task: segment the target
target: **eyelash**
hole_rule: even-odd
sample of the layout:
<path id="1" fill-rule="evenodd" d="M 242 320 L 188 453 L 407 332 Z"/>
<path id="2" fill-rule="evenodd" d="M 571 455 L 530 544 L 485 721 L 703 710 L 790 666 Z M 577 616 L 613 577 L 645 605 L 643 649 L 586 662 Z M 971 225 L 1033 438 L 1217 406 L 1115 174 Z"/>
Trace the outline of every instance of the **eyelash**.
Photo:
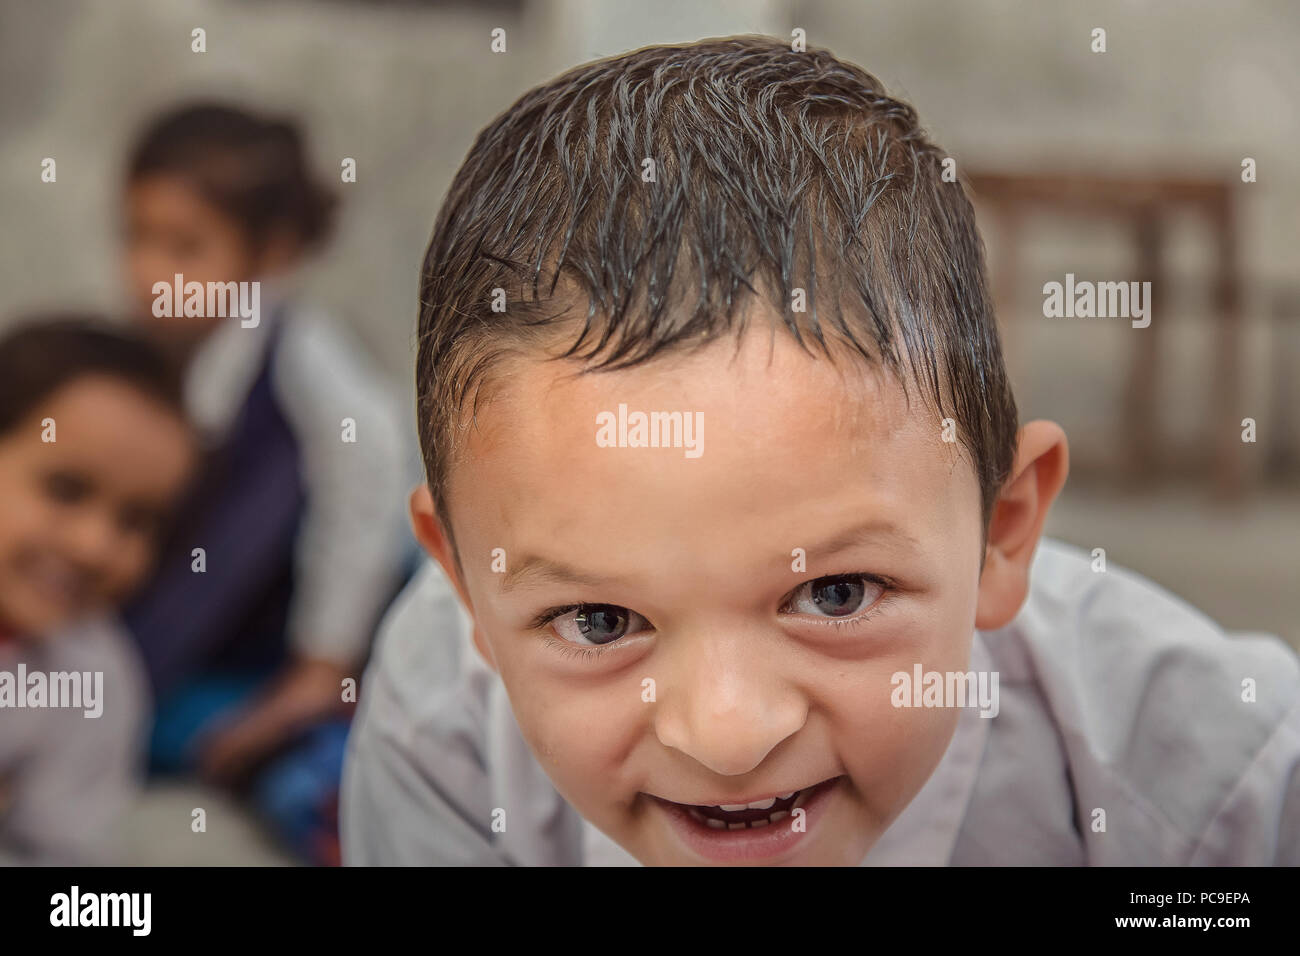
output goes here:
<path id="1" fill-rule="evenodd" d="M 816 626 L 828 626 L 838 628 L 859 626 L 874 618 L 879 612 L 891 604 L 897 590 L 897 584 L 892 579 L 876 574 L 851 572 L 843 574 L 822 575 L 815 579 L 847 577 L 861 578 L 882 588 L 882 594 L 867 611 L 847 618 L 828 618 L 818 622 Z M 585 661 L 593 660 L 622 643 L 618 640 L 602 645 L 581 645 L 549 635 L 544 642 L 546 646 L 555 649 L 567 658 L 579 658 Z M 587 602 L 550 608 L 535 617 L 526 627 L 530 630 L 539 630 L 554 620 L 572 611 L 605 605 Z M 788 606 L 789 601 L 781 607 Z"/>
<path id="2" fill-rule="evenodd" d="M 592 660 L 621 643 L 617 641 L 602 645 L 580 645 L 548 634 L 544 641 L 545 646 L 555 649 L 567 658 L 580 658 L 586 661 Z M 541 613 L 527 625 L 527 630 L 540 630 L 555 619 L 576 610 L 604 605 L 597 603 L 586 602 L 551 608 Z"/>
<path id="3" fill-rule="evenodd" d="M 593 660 L 621 642 L 617 641 L 602 645 L 581 645 L 555 637 L 547 637 L 544 642 L 547 647 L 554 648 L 566 658 L 579 658 L 585 661 Z"/>

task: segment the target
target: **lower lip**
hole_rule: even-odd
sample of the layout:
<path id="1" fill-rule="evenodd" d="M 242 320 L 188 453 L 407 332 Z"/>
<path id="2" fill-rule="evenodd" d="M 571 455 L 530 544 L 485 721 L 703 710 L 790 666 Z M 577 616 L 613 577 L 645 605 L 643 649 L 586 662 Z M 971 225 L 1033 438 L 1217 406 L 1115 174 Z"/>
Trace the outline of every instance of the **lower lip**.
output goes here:
<path id="1" fill-rule="evenodd" d="M 792 816 L 757 829 L 723 830 L 710 828 L 694 820 L 682 805 L 655 798 L 654 802 L 664 810 L 679 840 L 694 854 L 712 862 L 731 863 L 751 861 L 772 861 L 776 858 L 793 854 L 810 838 L 828 803 L 843 778 L 837 777 L 817 785 L 799 807 L 805 811 L 803 832 L 792 830 Z"/>

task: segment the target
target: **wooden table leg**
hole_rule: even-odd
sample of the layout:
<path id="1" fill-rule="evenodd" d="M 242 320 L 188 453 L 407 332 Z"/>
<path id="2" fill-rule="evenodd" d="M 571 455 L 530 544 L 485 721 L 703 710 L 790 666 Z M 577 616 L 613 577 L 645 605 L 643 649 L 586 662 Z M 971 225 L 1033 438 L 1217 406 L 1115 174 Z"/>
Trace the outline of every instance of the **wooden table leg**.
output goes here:
<path id="1" fill-rule="evenodd" d="M 1159 208 L 1151 204 L 1140 210 L 1136 221 L 1138 282 L 1151 281 L 1150 325 L 1145 328 L 1129 328 L 1128 333 L 1135 337 L 1124 408 L 1125 442 L 1127 454 L 1127 471 L 1130 481 L 1139 482 L 1152 477 L 1163 462 L 1163 440 L 1158 411 L 1159 340 L 1168 338 L 1160 331 L 1172 316 L 1162 295 L 1166 289 L 1161 277 L 1163 232 Z"/>
<path id="2" fill-rule="evenodd" d="M 1208 446 L 1214 450 L 1213 478 L 1215 491 L 1220 498 L 1237 499 L 1244 493 L 1244 455 L 1259 446 L 1243 445 L 1241 420 L 1246 417 L 1256 418 L 1258 427 L 1268 427 L 1241 405 L 1240 380 L 1243 329 L 1236 218 L 1230 196 L 1226 192 L 1215 208 L 1218 264 L 1214 295 L 1217 318 L 1215 331 L 1213 409 L 1208 418 L 1210 432 Z"/>

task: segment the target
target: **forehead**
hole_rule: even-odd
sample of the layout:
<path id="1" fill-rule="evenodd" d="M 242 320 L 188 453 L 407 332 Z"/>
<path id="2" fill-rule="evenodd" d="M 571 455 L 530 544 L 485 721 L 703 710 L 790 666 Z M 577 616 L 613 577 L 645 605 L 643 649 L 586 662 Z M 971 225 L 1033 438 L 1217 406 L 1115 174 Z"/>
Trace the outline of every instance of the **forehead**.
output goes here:
<path id="1" fill-rule="evenodd" d="M 916 541 L 948 536 L 967 523 L 978 526 L 978 483 L 958 444 L 943 442 L 940 418 L 913 388 L 910 401 L 892 374 L 869 371 L 858 361 L 807 353 L 784 332 L 757 321 L 740 338 L 712 343 L 690 352 L 662 356 L 633 369 L 578 375 L 575 366 L 521 357 L 495 378 L 448 483 L 448 503 L 458 543 L 574 554 L 624 548 L 654 549 L 658 559 L 674 553 L 685 563 L 710 557 L 737 560 L 756 549 L 787 555 L 812 535 L 832 536 L 849 524 L 884 518 L 906 530 Z M 631 413 L 676 412 L 702 426 L 701 454 L 691 458 L 682 447 L 600 447 L 598 415 L 618 419 L 620 405 Z"/>

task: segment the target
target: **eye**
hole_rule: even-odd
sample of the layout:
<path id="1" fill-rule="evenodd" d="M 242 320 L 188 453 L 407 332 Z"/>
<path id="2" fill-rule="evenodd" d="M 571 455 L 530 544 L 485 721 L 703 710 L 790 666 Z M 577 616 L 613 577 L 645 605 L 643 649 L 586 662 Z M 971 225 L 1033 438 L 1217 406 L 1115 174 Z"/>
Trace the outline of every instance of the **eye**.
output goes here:
<path id="1" fill-rule="evenodd" d="M 43 483 L 45 491 L 48 497 L 57 502 L 70 505 L 78 502 L 89 496 L 91 490 L 90 484 L 86 479 L 79 475 L 67 472 L 51 472 L 44 477 Z"/>
<path id="2" fill-rule="evenodd" d="M 819 578 L 804 584 L 795 591 L 782 610 L 814 616 L 837 618 L 848 617 L 874 604 L 885 591 L 884 584 L 870 576 L 861 574 L 846 574 Z"/>
<path id="3" fill-rule="evenodd" d="M 559 612 L 549 620 L 555 632 L 567 642 L 582 645 L 607 645 L 627 635 L 643 631 L 649 623 L 644 617 L 624 607 L 605 604 L 583 604 Z"/>

